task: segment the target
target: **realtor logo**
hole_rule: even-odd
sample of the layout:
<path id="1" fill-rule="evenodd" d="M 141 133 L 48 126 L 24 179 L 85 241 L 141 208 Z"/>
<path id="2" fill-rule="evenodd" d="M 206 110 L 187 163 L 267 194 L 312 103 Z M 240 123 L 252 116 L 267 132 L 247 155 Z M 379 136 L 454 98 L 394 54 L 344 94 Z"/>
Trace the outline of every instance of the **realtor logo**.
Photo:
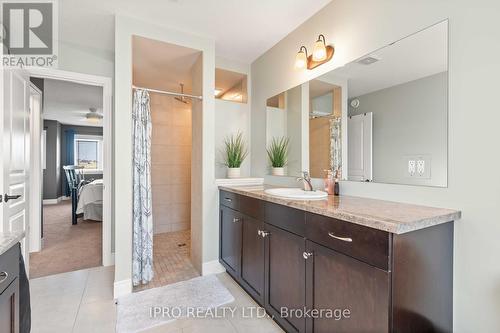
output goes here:
<path id="1" fill-rule="evenodd" d="M 9 50 L 9 54 L 39 54 L 52 54 L 53 50 L 53 3 L 17 3 L 8 2 L 2 4 L 3 22 L 5 31 L 4 40 L 4 46 Z"/>
<path id="2" fill-rule="evenodd" d="M 2 1 L 1 8 L 2 27 L 3 59 L 2 64 L 8 66 L 53 66 L 56 59 L 57 43 L 56 35 L 57 29 L 57 13 L 56 9 L 57 3 L 53 0 L 40 1 L 34 0 L 27 2 L 16 0 L 18 1 Z"/>

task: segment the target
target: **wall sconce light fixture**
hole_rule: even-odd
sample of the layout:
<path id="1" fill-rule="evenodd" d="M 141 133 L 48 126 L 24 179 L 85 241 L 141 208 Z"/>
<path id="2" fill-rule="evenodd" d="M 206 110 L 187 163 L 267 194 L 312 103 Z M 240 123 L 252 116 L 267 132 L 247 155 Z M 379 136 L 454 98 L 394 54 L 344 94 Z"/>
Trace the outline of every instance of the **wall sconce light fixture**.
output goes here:
<path id="1" fill-rule="evenodd" d="M 307 65 L 307 69 L 311 70 L 319 66 L 324 63 L 328 62 L 333 56 L 334 52 L 334 48 L 330 45 L 326 45 L 326 41 L 324 35 L 320 34 L 316 42 L 315 42 L 312 55 L 308 56 L 307 52 L 307 48 L 305 46 L 301 46 L 296 56 L 295 68 L 300 69 L 304 69 Z"/>

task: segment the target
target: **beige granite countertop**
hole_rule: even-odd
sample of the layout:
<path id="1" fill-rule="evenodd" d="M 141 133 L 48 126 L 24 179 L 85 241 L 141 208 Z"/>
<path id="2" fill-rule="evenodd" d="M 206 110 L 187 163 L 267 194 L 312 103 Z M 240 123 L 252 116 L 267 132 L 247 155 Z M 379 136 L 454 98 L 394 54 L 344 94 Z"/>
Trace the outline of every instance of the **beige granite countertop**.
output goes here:
<path id="1" fill-rule="evenodd" d="M 20 241 L 25 235 L 24 231 L 16 231 L 12 232 L 0 232 L 0 255 L 2 255 L 14 245 Z"/>
<path id="2" fill-rule="evenodd" d="M 295 208 L 317 214 L 336 218 L 350 222 L 397 234 L 401 234 L 448 222 L 454 221 L 461 218 L 461 212 L 456 210 L 424 206 L 351 196 L 328 196 L 328 199 L 312 201 L 310 200 L 294 200 L 281 198 L 269 195 L 263 191 L 267 188 L 272 188 L 276 186 L 263 185 L 258 186 L 220 186 L 219 189 Z"/>

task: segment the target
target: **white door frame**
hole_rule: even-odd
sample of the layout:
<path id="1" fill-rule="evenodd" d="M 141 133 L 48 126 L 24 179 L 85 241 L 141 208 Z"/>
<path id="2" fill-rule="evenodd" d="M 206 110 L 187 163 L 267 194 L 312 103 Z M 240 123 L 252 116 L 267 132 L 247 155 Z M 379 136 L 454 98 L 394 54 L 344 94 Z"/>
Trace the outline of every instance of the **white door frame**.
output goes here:
<path id="1" fill-rule="evenodd" d="M 112 79 L 108 77 L 92 75 L 55 69 L 38 67 L 27 67 L 26 69 L 31 77 L 59 80 L 88 85 L 98 86 L 103 88 L 103 142 L 104 155 L 103 178 L 103 195 L 102 250 L 102 260 L 103 266 L 107 266 L 114 265 L 114 255 L 112 252 L 112 231 L 111 227 L 112 223 L 112 190 L 113 186 L 112 169 L 113 160 L 112 153 L 113 142 L 112 121 Z"/>
<path id="2" fill-rule="evenodd" d="M 30 107 L 31 109 L 31 96 L 34 92 L 40 96 L 40 104 L 38 109 L 30 110 L 30 184 L 30 190 L 29 207 L 30 211 L 28 224 L 29 252 L 37 252 L 42 249 L 40 233 L 41 235 L 41 216 L 43 171 L 43 167 L 41 164 L 41 149 L 34 149 L 35 147 L 39 147 L 43 129 L 42 110 L 42 105 L 43 95 L 39 88 L 30 82 Z"/>

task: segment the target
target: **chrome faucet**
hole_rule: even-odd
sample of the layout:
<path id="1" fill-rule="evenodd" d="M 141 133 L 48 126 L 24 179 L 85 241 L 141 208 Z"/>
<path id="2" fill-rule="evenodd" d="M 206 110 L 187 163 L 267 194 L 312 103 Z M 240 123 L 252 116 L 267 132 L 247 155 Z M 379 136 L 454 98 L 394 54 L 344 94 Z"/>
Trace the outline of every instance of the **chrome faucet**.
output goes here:
<path id="1" fill-rule="evenodd" d="M 311 179 L 308 171 L 302 171 L 302 177 L 297 178 L 297 181 L 302 181 L 303 183 L 303 190 L 306 191 L 314 191 L 311 181 Z"/>

